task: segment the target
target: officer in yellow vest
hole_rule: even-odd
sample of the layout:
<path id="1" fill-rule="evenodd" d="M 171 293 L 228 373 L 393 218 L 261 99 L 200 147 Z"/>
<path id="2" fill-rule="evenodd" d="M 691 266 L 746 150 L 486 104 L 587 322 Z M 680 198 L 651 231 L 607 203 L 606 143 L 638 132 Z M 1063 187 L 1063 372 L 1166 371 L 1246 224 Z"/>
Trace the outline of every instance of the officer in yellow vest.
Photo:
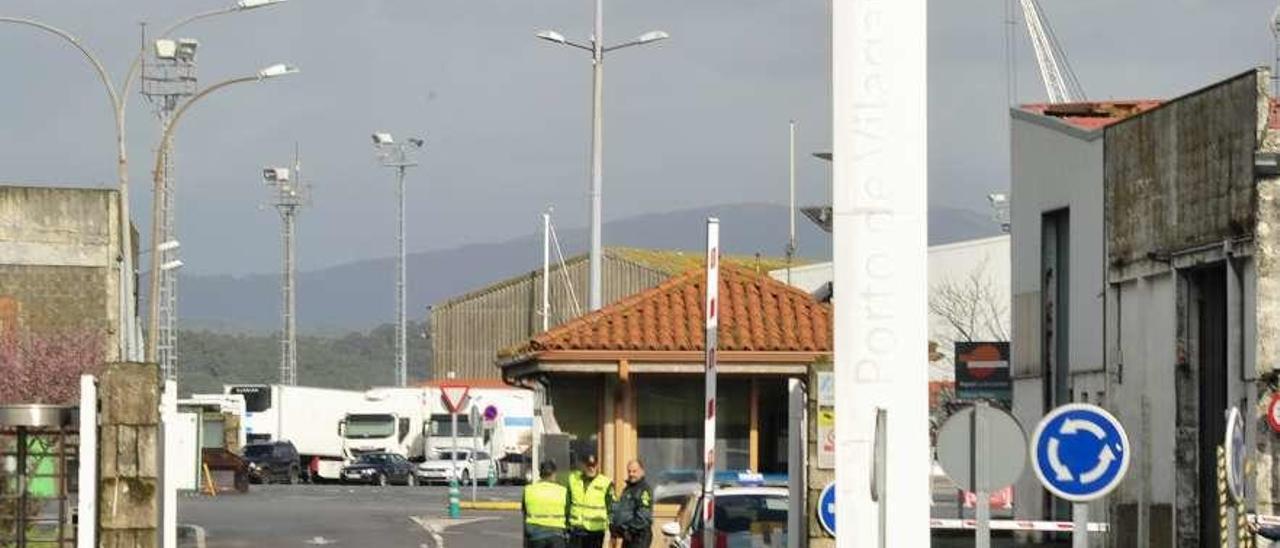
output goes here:
<path id="1" fill-rule="evenodd" d="M 570 506 L 570 548 L 602 548 L 609 521 L 608 512 L 613 503 L 613 485 L 610 479 L 600 474 L 596 455 L 587 455 L 583 460 L 581 470 L 571 473 L 569 480 Z"/>
<path id="2" fill-rule="evenodd" d="M 540 480 L 524 488 L 522 500 L 522 510 L 524 517 L 524 547 L 529 548 L 565 548 L 569 500 L 567 487 L 555 482 L 556 464 L 549 460 L 543 462 L 539 468 Z"/>

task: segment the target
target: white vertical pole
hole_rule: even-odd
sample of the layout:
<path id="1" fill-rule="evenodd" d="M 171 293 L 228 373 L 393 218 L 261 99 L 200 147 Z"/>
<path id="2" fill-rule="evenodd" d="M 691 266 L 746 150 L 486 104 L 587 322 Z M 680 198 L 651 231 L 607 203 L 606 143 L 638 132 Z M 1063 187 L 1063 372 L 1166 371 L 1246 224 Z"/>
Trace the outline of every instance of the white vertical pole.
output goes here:
<path id="1" fill-rule="evenodd" d="M 1073 511 L 1073 525 L 1072 548 L 1089 548 L 1088 535 L 1088 524 L 1089 520 L 1088 515 L 1088 503 L 1075 503 L 1072 505 Z"/>
<path id="2" fill-rule="evenodd" d="M 97 395 L 96 379 L 91 375 L 81 375 L 80 380 L 79 419 L 79 457 L 78 484 L 79 488 L 77 506 L 78 515 L 77 534 L 77 548 L 92 548 L 96 547 L 97 503 L 98 434 Z"/>
<path id="3" fill-rule="evenodd" d="M 877 546 L 883 534 L 889 547 L 929 547 L 929 524 L 927 368 L 910 364 L 927 364 L 926 250 L 927 162 L 927 0 L 833 0 L 832 15 L 834 285 L 844 298 L 835 300 L 836 459 L 837 545 L 841 548 Z M 878 504 L 871 499 L 868 486 L 876 408 L 884 408 L 894 417 L 886 436 L 886 495 L 894 502 L 887 507 L 888 531 L 877 530 Z"/>
<path id="4" fill-rule="evenodd" d="M 807 400 L 804 382 L 799 379 L 788 379 L 789 410 L 788 449 L 788 472 L 789 504 L 787 530 L 787 546 L 796 547 L 805 546 L 805 538 L 804 534 L 807 490 L 806 485 L 807 424 L 806 420 Z"/>
<path id="5" fill-rule="evenodd" d="M 719 219 L 710 217 L 707 221 L 707 246 L 704 312 L 705 324 L 705 383 L 706 397 L 705 401 L 704 446 L 703 522 L 704 526 L 703 546 L 711 547 L 715 545 L 714 500 L 715 457 L 717 405 L 716 398 L 717 367 L 716 352 L 718 344 L 717 332 L 718 318 Z"/>
<path id="6" fill-rule="evenodd" d="M 787 263 L 786 280 L 789 285 L 792 283 L 791 274 L 792 265 L 797 246 L 796 241 L 796 222 L 795 213 L 796 209 L 795 186 L 795 123 L 793 119 L 789 124 L 789 205 L 788 209 L 789 221 L 789 236 L 786 251 L 786 259 Z"/>
<path id="7" fill-rule="evenodd" d="M 592 40 L 593 76 L 592 142 L 590 205 L 589 302 L 589 311 L 595 311 L 602 307 L 602 222 L 603 116 L 603 68 L 604 56 L 603 33 L 603 0 L 595 0 L 594 29 Z"/>
<path id="8" fill-rule="evenodd" d="M 185 455 L 178 455 L 175 447 L 177 422 L 177 383 L 173 380 L 166 380 L 161 395 L 161 422 L 160 426 L 161 446 L 159 463 L 162 500 L 161 547 L 166 548 L 177 548 L 176 522 L 177 494 L 176 467 L 180 461 L 183 465 L 189 464 L 184 460 Z"/>
<path id="9" fill-rule="evenodd" d="M 549 328 L 550 302 L 549 295 L 550 285 L 549 281 L 550 275 L 549 269 L 550 261 L 550 213 L 548 212 L 543 214 L 543 258 L 542 281 L 542 331 L 546 332 Z"/>

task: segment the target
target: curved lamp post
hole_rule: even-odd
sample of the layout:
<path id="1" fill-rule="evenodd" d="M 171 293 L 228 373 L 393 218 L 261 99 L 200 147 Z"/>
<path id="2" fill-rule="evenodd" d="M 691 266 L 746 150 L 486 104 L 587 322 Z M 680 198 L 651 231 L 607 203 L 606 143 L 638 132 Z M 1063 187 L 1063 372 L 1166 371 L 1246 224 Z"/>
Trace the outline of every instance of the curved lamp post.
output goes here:
<path id="1" fill-rule="evenodd" d="M 137 361 L 141 356 L 137 345 L 133 292 L 132 237 L 131 233 L 128 182 L 128 166 L 125 127 L 126 98 L 140 66 L 145 50 L 141 48 L 133 59 L 119 92 L 99 59 L 73 35 L 64 30 L 33 19 L 14 17 L 0 17 L 0 23 L 10 23 L 32 27 L 55 35 L 70 43 L 90 62 L 107 91 L 114 117 L 117 149 L 117 176 L 120 205 L 119 210 L 121 229 L 121 306 L 120 352 L 119 359 Z M 157 36 L 162 38 L 191 22 L 219 15 L 249 10 L 281 3 L 288 0 L 239 0 L 234 4 L 224 8 L 198 13 L 180 20 L 170 25 Z"/>
<path id="2" fill-rule="evenodd" d="M 593 64 L 593 120 L 590 195 L 590 243 L 589 266 L 589 311 L 599 310 L 602 305 L 602 280 L 601 276 L 602 260 L 601 210 L 602 194 L 602 115 L 603 104 L 602 97 L 604 53 L 632 46 L 648 44 L 669 38 L 668 33 L 661 31 L 651 31 L 641 35 L 630 41 L 607 47 L 603 45 L 603 0 L 596 0 L 593 37 L 588 45 L 567 40 L 563 34 L 552 30 L 539 31 L 536 35 L 540 39 L 590 52 Z"/>
<path id="3" fill-rule="evenodd" d="M 152 229 L 151 274 L 149 282 L 149 333 L 158 333 L 160 276 L 156 275 L 160 270 L 158 248 L 161 244 L 161 205 L 164 201 L 167 190 L 165 183 L 163 160 L 168 153 L 173 133 L 185 113 L 193 105 L 214 92 L 232 85 L 250 82 L 257 82 L 298 72 L 298 68 L 285 64 L 276 64 L 265 68 L 252 75 L 222 81 L 201 91 L 182 104 L 175 112 L 163 129 L 153 171 Z M 152 336 L 147 339 L 145 360 L 155 363 L 157 355 L 157 338 Z"/>

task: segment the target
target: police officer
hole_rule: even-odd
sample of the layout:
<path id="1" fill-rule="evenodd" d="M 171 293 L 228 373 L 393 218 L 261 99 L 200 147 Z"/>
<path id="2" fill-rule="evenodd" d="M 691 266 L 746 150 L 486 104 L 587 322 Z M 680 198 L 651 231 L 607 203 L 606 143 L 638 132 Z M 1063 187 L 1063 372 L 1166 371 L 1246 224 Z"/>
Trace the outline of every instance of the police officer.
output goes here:
<path id="1" fill-rule="evenodd" d="M 602 548 L 605 532 L 608 528 L 609 520 L 608 510 L 614 499 L 612 481 L 599 473 L 598 463 L 595 455 L 587 455 L 583 460 L 581 469 L 572 473 L 569 479 L 570 513 L 569 522 L 569 538 L 571 547 L 580 548 Z"/>
<path id="2" fill-rule="evenodd" d="M 613 537 L 623 539 L 623 548 L 646 548 L 651 544 L 653 519 L 653 497 L 652 490 L 645 478 L 645 472 L 642 462 L 638 460 L 633 460 L 627 464 L 627 479 L 626 486 L 618 502 L 613 508 L 610 527 Z"/>
<path id="3" fill-rule="evenodd" d="M 522 500 L 522 510 L 524 517 L 524 548 L 565 548 L 565 532 L 567 524 L 568 506 L 568 490 L 562 485 L 555 482 L 556 466 L 553 461 L 543 461 L 539 468 L 540 480 L 524 488 Z"/>

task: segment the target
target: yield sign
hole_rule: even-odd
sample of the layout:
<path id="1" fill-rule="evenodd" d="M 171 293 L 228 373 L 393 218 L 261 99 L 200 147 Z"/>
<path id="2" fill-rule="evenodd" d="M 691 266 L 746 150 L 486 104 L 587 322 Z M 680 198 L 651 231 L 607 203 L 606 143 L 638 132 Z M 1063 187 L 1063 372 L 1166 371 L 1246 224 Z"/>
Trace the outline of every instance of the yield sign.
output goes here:
<path id="1" fill-rule="evenodd" d="M 442 399 L 448 409 L 452 413 L 458 413 L 462 407 L 468 395 L 469 386 L 463 385 L 441 385 Z"/>

